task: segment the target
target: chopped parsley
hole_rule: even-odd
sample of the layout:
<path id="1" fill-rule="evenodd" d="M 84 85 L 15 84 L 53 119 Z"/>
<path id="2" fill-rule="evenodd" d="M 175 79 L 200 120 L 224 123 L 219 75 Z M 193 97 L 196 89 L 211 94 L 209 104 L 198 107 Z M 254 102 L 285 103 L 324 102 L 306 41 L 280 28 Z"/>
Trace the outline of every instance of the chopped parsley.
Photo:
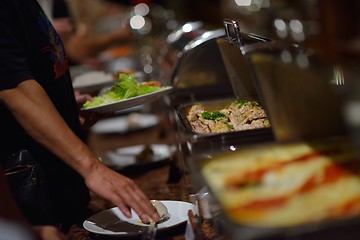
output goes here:
<path id="1" fill-rule="evenodd" d="M 260 107 L 259 102 L 255 100 L 239 100 L 238 103 L 238 109 L 243 108 L 241 107 L 246 106 L 250 105 L 252 107 Z"/>
<path id="2" fill-rule="evenodd" d="M 231 124 L 227 122 L 223 123 L 226 124 L 230 130 L 234 130 L 234 126 Z"/>
<path id="3" fill-rule="evenodd" d="M 205 111 L 202 114 L 202 116 L 204 119 L 211 120 L 221 119 L 226 117 L 225 115 L 217 111 L 215 112 L 210 112 L 212 113 Z"/>
<path id="4" fill-rule="evenodd" d="M 248 101 L 246 100 L 241 100 L 238 102 L 239 106 L 238 104 L 238 109 L 239 109 L 245 105 Z"/>

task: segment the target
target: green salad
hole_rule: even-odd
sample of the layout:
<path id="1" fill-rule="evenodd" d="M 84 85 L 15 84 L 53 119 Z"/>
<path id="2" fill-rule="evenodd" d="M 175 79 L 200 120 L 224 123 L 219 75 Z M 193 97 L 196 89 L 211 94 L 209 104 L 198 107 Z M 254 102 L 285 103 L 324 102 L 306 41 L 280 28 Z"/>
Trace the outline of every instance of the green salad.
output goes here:
<path id="1" fill-rule="evenodd" d="M 138 83 L 132 74 L 124 74 L 119 74 L 119 80 L 111 88 L 100 95 L 95 97 L 90 101 L 88 101 L 83 104 L 83 108 L 97 107 L 98 106 L 134 97 L 146 94 L 160 90 L 163 87 L 145 85 L 147 84 Z"/>

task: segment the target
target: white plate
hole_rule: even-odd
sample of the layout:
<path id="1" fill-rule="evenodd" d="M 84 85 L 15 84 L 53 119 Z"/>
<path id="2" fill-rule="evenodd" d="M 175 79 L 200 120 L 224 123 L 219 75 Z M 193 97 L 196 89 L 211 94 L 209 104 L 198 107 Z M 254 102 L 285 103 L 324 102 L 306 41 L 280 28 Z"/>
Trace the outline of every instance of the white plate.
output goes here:
<path id="1" fill-rule="evenodd" d="M 195 205 L 190 203 L 181 201 L 161 200 L 161 201 L 167 208 L 171 217 L 166 221 L 157 225 L 157 231 L 159 232 L 171 228 L 178 226 L 188 220 L 188 211 L 192 210 L 194 214 L 197 214 L 197 209 Z M 96 223 L 96 219 L 91 222 L 85 219 L 83 226 L 87 231 L 98 234 L 116 236 L 133 236 L 137 234 L 142 234 L 138 232 L 116 232 L 104 229 L 96 225 L 92 222 Z M 136 225 L 144 226 L 138 216 L 133 210 L 132 214 L 132 218 L 126 218 L 118 208 L 115 207 L 104 211 L 110 211 L 120 218 L 120 219 Z"/>
<path id="2" fill-rule="evenodd" d="M 91 127 L 90 131 L 94 133 L 101 134 L 121 133 L 125 133 L 130 131 L 139 130 L 155 126 L 159 123 L 159 118 L 157 115 L 151 114 L 134 113 L 130 113 L 130 114 L 123 116 L 114 117 L 103 119 L 99 121 Z"/>
<path id="3" fill-rule="evenodd" d="M 106 165 L 114 169 L 118 170 L 128 166 L 135 165 L 145 165 L 154 163 L 164 161 L 169 158 L 174 150 L 174 148 L 168 145 L 164 144 L 153 144 L 149 146 L 153 152 L 153 155 L 151 155 L 151 158 L 140 161 L 136 161 L 136 156 L 142 152 L 145 149 L 146 145 L 139 145 L 121 148 L 115 149 L 117 150 L 107 152 L 105 155 L 101 156 L 102 162 Z"/>
<path id="4" fill-rule="evenodd" d="M 82 92 L 91 92 L 99 90 L 105 86 L 109 86 L 114 84 L 114 78 L 112 74 L 103 72 L 104 71 L 91 71 L 80 74 L 73 79 L 73 85 L 74 89 L 76 89 Z"/>
<path id="5" fill-rule="evenodd" d="M 83 111 L 93 111 L 99 113 L 111 113 L 124 109 L 151 102 L 156 100 L 162 96 L 171 92 L 173 88 L 171 87 L 163 87 L 163 88 L 157 91 L 150 93 L 134 97 L 127 99 L 122 100 L 111 103 L 105 104 L 99 106 L 86 108 L 82 108 Z"/>

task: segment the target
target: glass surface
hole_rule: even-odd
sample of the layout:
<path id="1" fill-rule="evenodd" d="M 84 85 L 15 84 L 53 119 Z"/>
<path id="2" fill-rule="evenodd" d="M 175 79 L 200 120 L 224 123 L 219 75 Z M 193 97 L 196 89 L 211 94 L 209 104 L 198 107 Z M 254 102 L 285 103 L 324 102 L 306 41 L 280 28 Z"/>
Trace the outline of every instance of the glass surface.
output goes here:
<path id="1" fill-rule="evenodd" d="M 271 122 L 275 136 L 280 141 L 286 141 L 300 139 L 307 139 L 338 135 L 345 133 L 345 127 L 342 112 L 342 99 L 339 93 L 343 85 L 344 77 L 340 74 L 338 66 L 326 62 L 310 51 L 299 46 L 280 42 L 269 42 L 256 45 L 248 46 L 244 51 L 249 60 L 251 70 L 255 80 L 260 89 L 260 93 Z"/>

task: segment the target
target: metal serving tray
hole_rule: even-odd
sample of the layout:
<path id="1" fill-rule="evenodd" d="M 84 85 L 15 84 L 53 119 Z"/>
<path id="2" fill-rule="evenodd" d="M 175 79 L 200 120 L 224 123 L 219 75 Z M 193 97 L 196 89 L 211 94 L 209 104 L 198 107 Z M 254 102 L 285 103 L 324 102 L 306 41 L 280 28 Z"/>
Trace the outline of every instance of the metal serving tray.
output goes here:
<path id="1" fill-rule="evenodd" d="M 192 153 L 199 153 L 210 150 L 223 150 L 233 146 L 242 146 L 272 141 L 273 139 L 272 129 L 268 128 L 256 129 L 239 131 L 235 131 L 223 133 L 204 133 L 206 134 L 197 133 L 193 130 L 191 125 L 187 118 L 188 110 L 195 104 L 200 103 L 205 106 L 205 110 L 211 112 L 220 110 L 228 106 L 236 98 L 224 98 L 220 99 L 217 99 L 202 101 L 188 103 L 179 105 L 176 110 L 177 120 L 180 127 L 180 131 L 185 138 L 189 152 Z"/>
<path id="2" fill-rule="evenodd" d="M 360 232 L 360 216 L 346 217 L 331 220 L 327 220 L 311 223 L 301 224 L 289 227 L 266 227 L 251 225 L 241 224 L 235 221 L 224 211 L 215 191 L 207 182 L 202 172 L 202 168 L 207 160 L 218 161 L 217 157 L 223 154 L 232 154 L 237 151 L 246 151 L 250 149 L 247 145 L 235 148 L 230 148 L 222 151 L 214 150 L 188 156 L 186 160 L 190 168 L 190 174 L 194 182 L 199 185 L 206 187 L 213 198 L 214 204 L 219 207 L 213 209 L 210 213 L 213 216 L 213 220 L 217 226 L 217 230 L 222 234 L 226 236 L 226 239 L 233 240 L 292 240 L 296 239 L 303 240 L 325 240 L 334 239 L 355 240 L 359 238 Z M 260 146 L 251 146 L 259 152 L 263 148 L 283 146 L 287 144 L 295 144 L 298 142 L 284 143 L 265 143 Z M 336 140 L 338 137 L 324 139 L 325 141 L 332 140 Z M 344 135 L 339 137 L 342 142 Z M 321 142 L 321 139 L 316 140 Z"/>

